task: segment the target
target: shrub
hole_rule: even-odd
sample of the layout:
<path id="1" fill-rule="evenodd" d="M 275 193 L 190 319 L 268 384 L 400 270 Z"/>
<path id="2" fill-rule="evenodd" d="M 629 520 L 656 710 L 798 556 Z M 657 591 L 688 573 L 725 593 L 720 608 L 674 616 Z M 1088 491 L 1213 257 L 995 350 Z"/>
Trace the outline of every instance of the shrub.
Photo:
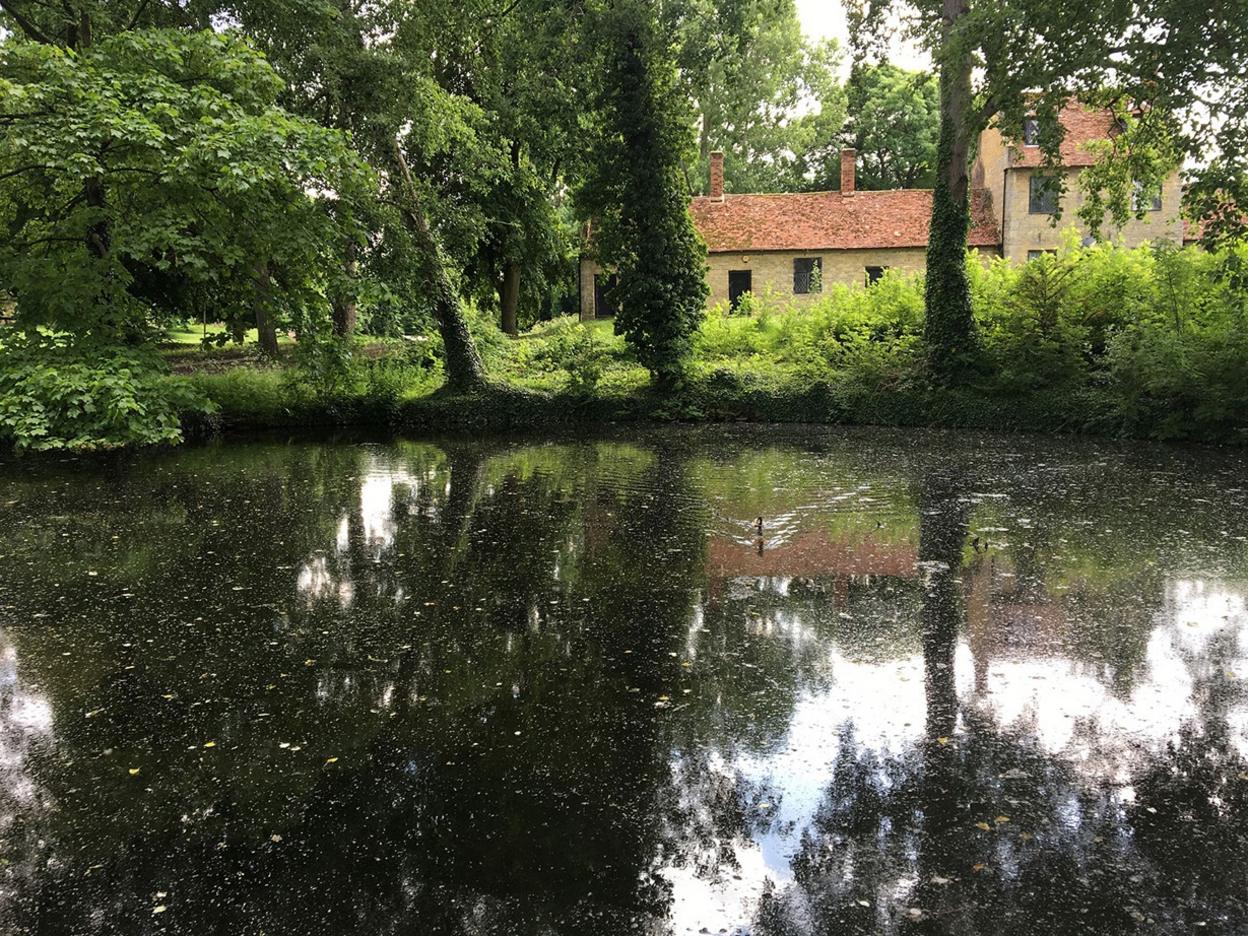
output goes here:
<path id="1" fill-rule="evenodd" d="M 561 369 L 566 375 L 569 388 L 578 393 L 587 393 L 595 388 L 603 374 L 606 355 L 604 349 L 600 347 L 591 330 L 583 326 L 574 317 L 562 317 L 541 328 L 539 342 L 534 348 L 531 359 L 549 369 Z"/>
<path id="2" fill-rule="evenodd" d="M 210 412 L 214 406 L 186 380 L 172 376 L 158 354 L 148 348 L 74 341 L 65 333 L 15 332 L 5 335 L 0 346 L 0 436 L 19 450 L 85 450 L 118 448 L 123 446 L 179 443 L 182 439 L 181 414 Z"/>

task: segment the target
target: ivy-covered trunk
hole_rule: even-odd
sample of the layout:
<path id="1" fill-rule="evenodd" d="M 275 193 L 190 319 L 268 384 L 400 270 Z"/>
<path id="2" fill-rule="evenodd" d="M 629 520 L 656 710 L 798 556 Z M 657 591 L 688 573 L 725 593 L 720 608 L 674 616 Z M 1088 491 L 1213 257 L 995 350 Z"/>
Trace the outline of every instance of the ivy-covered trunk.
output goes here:
<path id="1" fill-rule="evenodd" d="M 955 383 L 964 376 L 978 348 L 965 263 L 970 222 L 969 169 L 973 101 L 971 84 L 972 60 L 964 29 L 969 0 L 944 0 L 939 84 L 940 102 L 940 127 L 937 158 L 937 170 L 926 264 L 925 338 L 931 374 L 940 383 Z"/>
<path id="2" fill-rule="evenodd" d="M 444 345 L 447 386 L 453 390 L 463 392 L 484 388 L 487 383 L 482 362 L 462 311 L 459 299 L 447 273 L 441 246 L 431 231 L 405 158 L 396 139 L 393 149 L 395 164 L 403 190 L 403 220 L 423 258 L 426 271 L 425 282 L 437 326 Z"/>

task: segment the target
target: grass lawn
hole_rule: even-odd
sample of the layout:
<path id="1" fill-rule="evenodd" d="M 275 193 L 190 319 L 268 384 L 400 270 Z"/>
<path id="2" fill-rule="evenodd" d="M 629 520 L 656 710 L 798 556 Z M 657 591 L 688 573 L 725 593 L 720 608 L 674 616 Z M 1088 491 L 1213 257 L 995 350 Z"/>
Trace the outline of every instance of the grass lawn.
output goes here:
<path id="1" fill-rule="evenodd" d="M 175 346 L 200 345 L 205 334 L 209 336 L 222 335 L 227 330 L 222 323 L 209 323 L 206 327 L 200 324 L 188 324 L 171 328 L 166 332 L 163 344 Z M 258 334 L 256 328 L 251 328 L 245 334 L 245 344 L 258 344 Z M 278 332 L 278 344 L 292 344 L 294 340 L 284 333 Z"/>

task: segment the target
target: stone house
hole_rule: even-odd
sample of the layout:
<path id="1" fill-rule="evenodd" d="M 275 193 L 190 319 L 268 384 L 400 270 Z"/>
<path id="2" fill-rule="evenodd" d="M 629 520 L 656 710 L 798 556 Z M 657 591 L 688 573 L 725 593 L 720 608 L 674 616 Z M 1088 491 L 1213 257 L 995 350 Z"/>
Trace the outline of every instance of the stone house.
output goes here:
<path id="1" fill-rule="evenodd" d="M 856 152 L 849 149 L 842 151 L 840 191 L 806 193 L 742 194 L 724 192 L 722 153 L 711 154 L 710 194 L 692 198 L 689 211 L 708 248 L 709 304 L 734 303 L 745 293 L 782 295 L 799 304 L 817 299 L 824 282 L 871 283 L 889 269 L 918 273 L 924 267 L 933 192 L 929 189 L 856 191 Z M 1019 263 L 1059 248 L 1066 228 L 1083 228 L 1076 215 L 1082 200 L 1076 176 L 1096 159 L 1086 144 L 1107 138 L 1114 130 L 1113 114 L 1071 103 L 1060 115 L 1066 133 L 1061 149 L 1066 186 L 1059 225 L 1051 223 L 1057 200 L 1053 187 L 1039 171 L 1042 158 L 1031 121 L 1024 129 L 1024 145 L 1010 146 L 995 127 L 982 133 L 972 174 L 972 223 L 968 244 L 986 257 L 1002 256 Z M 1107 225 L 1102 232 L 1132 247 L 1148 239 L 1182 241 L 1186 232 L 1180 214 L 1181 187 L 1177 173 L 1171 174 L 1143 220 L 1131 220 L 1119 230 Z M 580 317 L 585 320 L 614 314 L 607 297 L 611 276 L 587 253 L 580 261 Z"/>

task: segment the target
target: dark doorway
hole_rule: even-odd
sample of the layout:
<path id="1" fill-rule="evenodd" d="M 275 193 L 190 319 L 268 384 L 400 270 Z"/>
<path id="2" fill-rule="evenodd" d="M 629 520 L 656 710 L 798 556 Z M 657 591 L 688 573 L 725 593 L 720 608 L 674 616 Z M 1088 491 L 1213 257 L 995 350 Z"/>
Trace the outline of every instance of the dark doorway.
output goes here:
<path id="1" fill-rule="evenodd" d="M 733 310 L 737 310 L 742 295 L 752 291 L 752 272 L 748 270 L 730 270 L 728 274 L 728 291 L 730 306 Z"/>
<path id="2" fill-rule="evenodd" d="M 601 318 L 614 317 L 616 313 L 616 308 L 614 304 L 609 298 L 609 294 L 618 283 L 618 277 L 614 274 L 599 274 L 594 275 L 594 318 Z"/>

